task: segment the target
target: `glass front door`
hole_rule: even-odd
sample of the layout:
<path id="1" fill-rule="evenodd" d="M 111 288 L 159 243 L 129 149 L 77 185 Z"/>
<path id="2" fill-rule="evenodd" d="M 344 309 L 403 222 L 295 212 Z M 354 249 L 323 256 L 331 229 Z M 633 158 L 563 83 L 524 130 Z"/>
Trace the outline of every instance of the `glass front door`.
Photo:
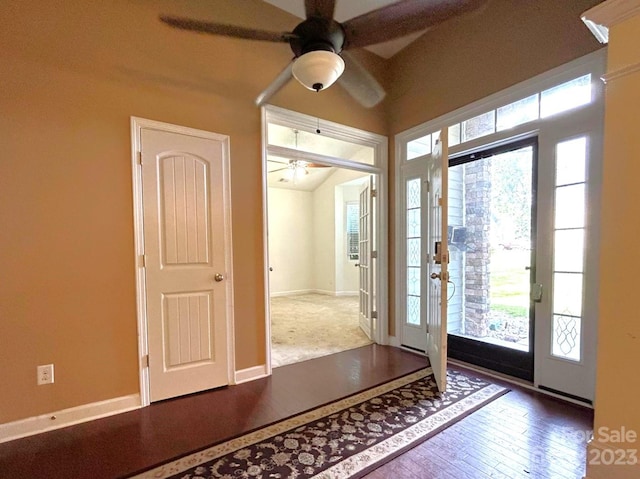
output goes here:
<path id="1" fill-rule="evenodd" d="M 535 206 L 537 150 L 537 138 L 531 138 L 451 159 L 449 171 L 449 220 L 448 235 L 450 255 L 450 277 L 448 307 L 448 336 L 450 357 L 528 380 L 533 379 L 533 302 L 536 298 L 535 271 Z"/>

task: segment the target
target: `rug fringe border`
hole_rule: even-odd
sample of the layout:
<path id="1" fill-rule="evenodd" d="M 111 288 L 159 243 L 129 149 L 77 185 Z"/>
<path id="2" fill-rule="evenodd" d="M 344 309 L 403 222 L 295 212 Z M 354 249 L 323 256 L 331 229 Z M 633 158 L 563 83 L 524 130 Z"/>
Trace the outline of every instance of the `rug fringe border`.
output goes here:
<path id="1" fill-rule="evenodd" d="M 367 449 L 345 459 L 339 463 L 321 472 L 309 479 L 356 479 L 389 462 L 401 454 L 432 437 L 443 430 L 454 425 L 460 420 L 476 411 L 490 402 L 509 392 L 508 388 L 494 384 L 488 385 L 446 408 L 435 413 L 402 431 Z M 450 422 L 451 416 L 456 417 L 458 421 Z"/>

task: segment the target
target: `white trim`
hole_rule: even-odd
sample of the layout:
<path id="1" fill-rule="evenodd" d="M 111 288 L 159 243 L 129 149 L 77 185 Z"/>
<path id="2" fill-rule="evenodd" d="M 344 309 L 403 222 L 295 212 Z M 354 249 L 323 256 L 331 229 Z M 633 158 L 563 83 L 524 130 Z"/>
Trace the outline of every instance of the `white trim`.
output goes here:
<path id="1" fill-rule="evenodd" d="M 360 292 L 356 291 L 338 291 L 333 294 L 336 296 L 343 297 L 358 296 Z"/>
<path id="2" fill-rule="evenodd" d="M 140 402 L 143 407 L 150 405 L 149 384 L 149 374 L 146 357 L 148 353 L 147 335 L 148 336 L 146 309 L 146 292 L 144 268 L 140 260 L 144 252 L 143 204 L 142 189 L 142 168 L 139 162 L 139 157 L 141 150 L 141 133 L 144 128 L 215 140 L 223 143 L 223 182 L 225 187 L 223 193 L 224 213 L 224 240 L 226 255 L 224 259 L 227 278 L 226 284 L 227 304 L 226 320 L 227 338 L 227 384 L 234 384 L 235 374 L 235 344 L 234 315 L 232 229 L 231 210 L 230 149 L 228 136 L 203 130 L 131 116 L 133 189 L 134 227 L 134 238 L 135 254 L 137 317 L 140 389 Z"/>
<path id="3" fill-rule="evenodd" d="M 569 136 L 588 133 L 593 141 L 600 142 L 600 112 L 603 100 L 603 84 L 596 79 L 605 69 L 606 47 L 592 53 L 447 114 L 416 126 L 395 136 L 396 168 L 395 172 L 396 190 L 396 246 L 397 250 L 396 273 L 396 332 L 402 344 L 405 303 L 403 291 L 405 282 L 404 261 L 404 206 L 405 182 L 414 173 L 422 169 L 431 156 L 426 155 L 410 160 L 406 160 L 406 146 L 408 142 L 441 129 L 522 99 L 586 74 L 592 74 L 593 101 L 589 103 L 546 118 L 542 118 L 470 141 L 449 148 L 449 157 L 453 158 L 478 149 L 535 135 L 539 136 L 539 157 L 538 170 L 540 174 L 538 189 L 542 188 L 542 165 L 548 168 L 551 163 L 542 161 L 552 157 L 553 141 L 558 141 Z M 592 330 L 598 319 L 585 314 L 582 321 L 588 321 L 589 335 L 585 331 L 584 344 L 590 351 L 596 348 L 592 343 L 597 337 Z M 541 369 L 548 353 L 535 350 L 535 378 L 542 378 Z M 537 269 L 539 275 L 544 274 L 549 256 L 542 253 L 542 247 L 538 244 Z M 543 298 L 543 303 L 536 304 L 536 310 L 545 317 L 550 314 L 550 303 Z M 537 234 L 541 235 L 548 226 L 546 218 L 538 216 Z M 595 379 L 595 357 L 590 357 L 586 369 L 593 370 L 593 379 Z M 590 228 L 597 232 L 597 219 L 592 218 Z M 544 344 L 539 339 L 542 329 L 536 328 L 537 344 Z M 588 191 L 597 191 L 597 182 L 593 182 Z M 593 400 L 593 393 L 579 395 Z M 542 202 L 538 202 L 538 215 L 543 210 Z M 590 261 L 598 256 L 590 250 Z M 598 147 L 593 147 L 592 155 L 597 155 Z M 591 245 L 597 249 L 597 236 Z M 595 301 L 596 295 L 589 295 L 590 301 Z M 594 309 L 585 304 L 585 311 Z M 551 284 L 550 280 L 542 283 Z"/>
<path id="4" fill-rule="evenodd" d="M 375 234 L 375 242 L 378 255 L 376 261 L 378 265 L 375 284 L 376 298 L 375 310 L 378 314 L 377 326 L 372 338 L 377 344 L 388 344 L 388 338 L 388 219 L 388 139 L 384 136 L 277 107 L 269 105 L 261 108 L 262 115 L 263 207 L 263 241 L 265 262 L 264 267 L 265 275 L 266 349 L 267 369 L 271 371 L 271 361 L 270 312 L 268 232 L 268 209 L 267 154 L 275 151 L 289 155 L 300 155 L 296 150 L 280 147 L 270 147 L 267 143 L 267 124 L 272 123 L 305 131 L 314 132 L 320 127 L 323 136 L 374 148 L 374 165 L 314 154 L 315 161 L 339 167 L 375 174 L 378 178 L 376 185 L 377 191 L 376 206 L 377 228 Z M 335 292 L 314 290 L 315 293 L 336 295 Z"/>
<path id="5" fill-rule="evenodd" d="M 265 364 L 240 370 L 235 372 L 235 376 L 234 383 L 236 385 L 247 382 L 262 378 L 267 377 L 271 374 L 269 366 Z"/>
<path id="6" fill-rule="evenodd" d="M 272 375 L 271 344 L 271 320 L 270 299 L 271 295 L 270 290 L 270 265 L 269 252 L 268 229 L 268 191 L 267 158 L 266 139 L 268 135 L 267 108 L 261 106 L 261 119 L 262 133 L 261 137 L 262 157 L 262 189 L 263 209 L 262 213 L 263 221 L 263 251 L 264 263 L 263 267 L 264 275 L 264 286 L 265 294 L 264 298 L 265 318 L 265 349 L 266 375 Z"/>
<path id="7" fill-rule="evenodd" d="M 402 152 L 402 143 L 407 142 L 438 130 L 508 104 L 552 87 L 581 75 L 591 73 L 597 65 L 603 65 L 606 60 L 606 47 L 596 51 L 508 88 L 434 119 L 415 126 L 396 135 L 396 151 Z M 520 132 L 518 128 L 511 128 L 495 134 L 482 137 L 477 140 L 482 146 L 500 134 L 506 137 L 512 137 Z M 449 151 L 450 156 L 456 156 L 465 150 L 469 150 L 471 142 L 466 142 L 460 145 L 450 146 Z M 523 129 L 532 129 L 532 125 L 536 125 L 541 119 L 521 125 Z M 408 160 L 404 160 L 396 163 L 408 164 L 416 160 Z M 567 112 L 571 115 L 584 106 Z M 559 117 L 563 114 L 558 114 L 551 118 Z M 542 119 L 546 121 L 550 119 Z"/>
<path id="8" fill-rule="evenodd" d="M 0 443 L 6 442 L 25 437 L 77 424 L 94 420 L 141 408 L 141 398 L 139 394 L 130 395 L 87 404 L 57 411 L 7 423 L 0 425 Z"/>
<path id="9" fill-rule="evenodd" d="M 607 0 L 584 12 L 582 16 L 582 20 L 586 19 L 598 25 L 602 25 L 608 28 L 624 21 L 639 14 L 640 14 L 640 0 Z"/>
<path id="10" fill-rule="evenodd" d="M 389 336 L 389 344 L 390 346 L 400 348 L 401 346 L 399 336 Z"/>
<path id="11" fill-rule="evenodd" d="M 357 291 L 335 291 L 335 292 L 327 290 L 311 289 L 305 290 L 299 290 L 285 291 L 270 293 L 270 298 L 281 297 L 298 296 L 302 295 L 311 294 L 318 294 L 332 296 L 338 296 L 342 297 L 349 296 L 358 296 L 359 292 Z"/>
<path id="12" fill-rule="evenodd" d="M 448 362 L 455 365 L 501 380 L 505 382 L 519 386 L 528 390 L 535 391 L 542 394 L 590 409 L 594 409 L 594 406 L 587 403 L 570 398 L 563 395 L 554 393 L 545 389 L 541 389 L 529 382 L 506 375 L 501 374 L 494 371 L 454 359 L 449 358 Z"/>
<path id="13" fill-rule="evenodd" d="M 278 292 L 270 293 L 269 297 L 273 298 L 276 297 L 300 296 L 303 295 L 316 293 L 319 291 L 312 289 L 308 289 L 304 290 L 295 290 Z"/>
<path id="14" fill-rule="evenodd" d="M 634 73 L 640 71 L 640 62 L 629 65 L 607 73 L 601 77 L 604 83 L 607 84 L 611 83 L 613 81 Z"/>

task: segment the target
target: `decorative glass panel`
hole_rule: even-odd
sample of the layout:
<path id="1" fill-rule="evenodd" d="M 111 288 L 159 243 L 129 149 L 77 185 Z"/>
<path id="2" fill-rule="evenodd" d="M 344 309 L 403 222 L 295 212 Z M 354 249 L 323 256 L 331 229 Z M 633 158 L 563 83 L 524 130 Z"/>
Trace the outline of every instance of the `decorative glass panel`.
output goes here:
<path id="1" fill-rule="evenodd" d="M 581 316 L 582 312 L 583 282 L 583 275 L 574 273 L 558 273 L 554 273 L 553 296 L 553 313 L 557 314 L 577 316 Z"/>
<path id="2" fill-rule="evenodd" d="M 576 361 L 580 361 L 581 357 L 580 351 L 581 337 L 581 330 L 582 322 L 581 318 L 577 317 L 558 315 L 554 315 L 553 320 L 553 328 L 552 355 Z"/>
<path id="3" fill-rule="evenodd" d="M 418 208 L 407 210 L 407 237 L 410 238 L 421 237 L 421 226 L 420 209 Z"/>
<path id="4" fill-rule="evenodd" d="M 421 266 L 420 262 L 421 240 L 420 238 L 407 239 L 407 267 L 419 267 Z"/>
<path id="5" fill-rule="evenodd" d="M 420 268 L 410 267 L 407 272 L 407 292 L 409 296 L 420 296 Z"/>
<path id="6" fill-rule="evenodd" d="M 556 188 L 555 209 L 555 228 L 559 229 L 568 228 L 579 228 L 584 226 L 585 198 L 585 184 L 575 184 L 577 185 L 565 186 Z"/>
<path id="7" fill-rule="evenodd" d="M 495 110 L 491 110 L 491 111 L 462 122 L 462 141 L 467 141 L 487 135 L 495 132 Z"/>
<path id="8" fill-rule="evenodd" d="M 589 74 L 541 92 L 541 104 L 540 115 L 542 119 L 558 113 L 572 109 L 591 102 L 592 91 L 591 82 L 591 75 Z"/>
<path id="9" fill-rule="evenodd" d="M 524 123 L 538 119 L 539 111 L 539 105 L 538 94 L 536 94 L 526 98 L 497 109 L 497 131 L 501 131 Z"/>
<path id="10" fill-rule="evenodd" d="M 582 137 L 576 139 L 563 142 L 557 145 L 556 158 L 556 185 L 558 186 L 583 182 L 586 180 L 585 168 L 586 164 L 586 138 Z"/>
<path id="11" fill-rule="evenodd" d="M 554 270 L 562 272 L 583 272 L 584 244 L 584 229 L 580 228 L 581 229 L 561 230 L 555 230 L 554 255 Z"/>
<path id="12" fill-rule="evenodd" d="M 424 155 L 431 153 L 431 135 L 427 135 L 418 139 L 408 142 L 407 147 L 407 160 L 411 160 Z"/>
<path id="13" fill-rule="evenodd" d="M 420 208 L 421 204 L 421 185 L 420 180 L 421 179 L 418 178 L 407 181 L 406 187 L 407 193 L 407 209 L 416 208 Z"/>
<path id="14" fill-rule="evenodd" d="M 420 325 L 420 296 L 407 296 L 407 316 L 406 323 L 413 325 Z"/>

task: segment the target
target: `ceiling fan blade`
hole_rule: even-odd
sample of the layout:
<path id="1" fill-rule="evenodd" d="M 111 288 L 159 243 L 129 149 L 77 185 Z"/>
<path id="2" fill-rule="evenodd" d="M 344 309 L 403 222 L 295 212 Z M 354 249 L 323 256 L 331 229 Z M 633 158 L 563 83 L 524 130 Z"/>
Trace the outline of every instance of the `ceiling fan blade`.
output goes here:
<path id="1" fill-rule="evenodd" d="M 170 26 L 175 28 L 202 33 L 227 36 L 244 39 L 277 42 L 289 42 L 290 39 L 297 38 L 297 35 L 287 32 L 273 32 L 217 23 L 216 22 L 202 21 L 185 18 L 166 15 L 161 15 L 160 20 Z"/>
<path id="2" fill-rule="evenodd" d="M 282 168 L 274 170 L 268 171 L 268 173 L 272 173 L 281 171 L 289 169 L 288 167 L 284 167 L 286 168 Z"/>
<path id="3" fill-rule="evenodd" d="M 269 162 L 280 164 L 288 165 L 290 162 L 290 160 L 280 161 L 269 158 L 266 160 Z"/>
<path id="4" fill-rule="evenodd" d="M 362 47 L 372 45 L 410 34 L 439 24 L 453 17 L 475 9 L 484 4 L 487 0 L 403 0 L 353 18 L 342 23 L 346 35 L 345 48 Z"/>
<path id="5" fill-rule="evenodd" d="M 279 74 L 266 89 L 259 94 L 255 101 L 257 106 L 261 106 L 265 103 L 289 82 L 292 77 L 292 68 L 293 62 L 290 62 Z"/>
<path id="6" fill-rule="evenodd" d="M 370 108 L 376 105 L 382 101 L 386 94 L 383 88 L 373 76 L 358 62 L 354 56 L 344 50 L 341 55 L 344 60 L 346 65 L 344 73 L 337 81 L 352 97 L 365 107 Z"/>
<path id="7" fill-rule="evenodd" d="M 332 165 L 327 165 L 315 163 L 307 163 L 305 167 L 312 168 L 330 168 L 331 166 Z"/>
<path id="8" fill-rule="evenodd" d="M 306 18 L 313 17 L 319 17 L 331 20 L 333 18 L 335 7 L 335 0 L 305 0 L 305 6 Z"/>

